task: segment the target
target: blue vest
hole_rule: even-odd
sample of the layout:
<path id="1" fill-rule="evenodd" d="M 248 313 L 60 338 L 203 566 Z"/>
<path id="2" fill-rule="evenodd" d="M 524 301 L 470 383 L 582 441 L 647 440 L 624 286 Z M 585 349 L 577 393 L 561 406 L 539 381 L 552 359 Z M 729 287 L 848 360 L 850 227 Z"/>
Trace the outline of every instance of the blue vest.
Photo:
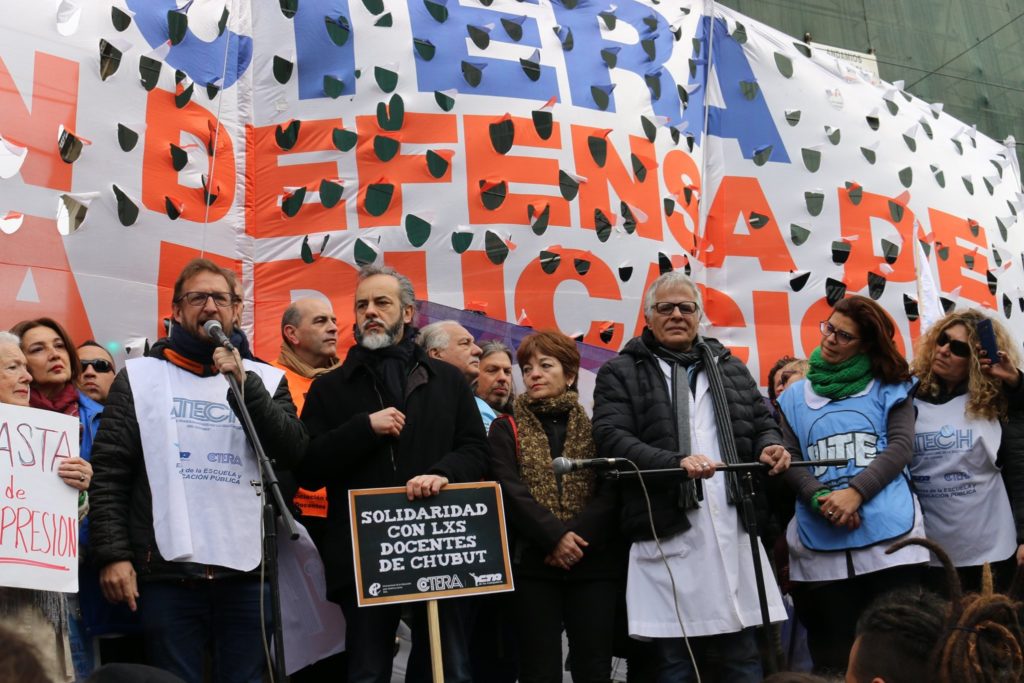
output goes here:
<path id="1" fill-rule="evenodd" d="M 480 397 L 474 397 L 483 422 L 485 433 L 489 433 L 490 426 L 497 416 L 496 411 Z"/>
<path id="2" fill-rule="evenodd" d="M 91 448 L 100 422 L 103 406 L 80 391 L 78 392 L 79 416 L 81 425 L 80 456 L 87 461 L 91 461 Z"/>
<path id="3" fill-rule="evenodd" d="M 864 393 L 838 400 L 832 400 L 817 408 L 810 408 L 804 399 L 807 380 L 802 380 L 781 395 L 779 403 L 786 420 L 798 439 L 804 460 L 848 458 L 846 467 L 812 467 L 812 473 L 826 487 L 832 490 L 847 488 L 851 479 L 871 463 L 876 455 L 887 447 L 886 431 L 888 416 L 893 407 L 908 399 L 914 383 L 885 384 L 874 380 Z M 805 547 L 820 551 L 835 551 L 862 548 L 896 538 L 910 531 L 914 523 L 915 511 L 908 476 L 905 470 L 902 476 L 898 476 L 860 508 L 861 526 L 853 531 L 832 524 L 808 504 L 798 500 L 796 514 L 800 538 Z"/>

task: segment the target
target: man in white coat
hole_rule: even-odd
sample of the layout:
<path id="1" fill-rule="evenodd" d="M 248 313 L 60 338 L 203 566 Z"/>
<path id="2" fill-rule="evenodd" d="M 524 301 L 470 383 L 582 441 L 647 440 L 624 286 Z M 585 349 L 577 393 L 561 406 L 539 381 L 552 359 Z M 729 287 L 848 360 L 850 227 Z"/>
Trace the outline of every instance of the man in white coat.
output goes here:
<path id="1" fill-rule="evenodd" d="M 702 307 L 698 288 L 684 274 L 670 271 L 653 282 L 644 299 L 646 329 L 599 371 L 594 394 L 594 435 L 600 457 L 628 458 L 642 470 L 681 468 L 685 475 L 648 479 L 651 518 L 639 485 L 623 486 L 623 527 L 632 542 L 628 566 L 627 599 L 630 635 L 655 639 L 660 683 L 697 680 L 684 635 L 699 664 L 711 650 L 723 653 L 720 680 L 735 683 L 759 682 L 763 677 L 754 628 L 761 620 L 749 537 L 741 519 L 739 481 L 733 474 L 715 474 L 718 463 L 761 461 L 769 465 L 772 476 L 788 468 L 790 456 L 747 368 L 715 339 L 698 336 Z M 772 622 L 784 620 L 785 612 L 763 548 L 759 548 Z"/>

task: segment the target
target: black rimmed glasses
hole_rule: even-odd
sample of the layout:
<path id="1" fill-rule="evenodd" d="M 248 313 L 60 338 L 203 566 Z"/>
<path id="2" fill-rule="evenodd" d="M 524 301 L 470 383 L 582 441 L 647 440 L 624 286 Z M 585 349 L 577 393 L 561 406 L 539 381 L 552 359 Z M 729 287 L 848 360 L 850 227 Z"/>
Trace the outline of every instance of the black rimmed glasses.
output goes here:
<path id="1" fill-rule="evenodd" d="M 676 308 L 683 315 L 691 315 L 697 312 L 698 308 L 698 304 L 693 301 L 682 301 L 680 302 L 659 302 L 654 304 L 653 308 L 659 314 L 665 316 L 671 316 Z"/>
<path id="2" fill-rule="evenodd" d="M 827 338 L 834 335 L 838 343 L 845 346 L 858 339 L 858 337 L 854 336 L 847 332 L 840 330 L 827 321 L 822 321 L 820 324 L 821 335 L 825 338 Z"/>
<path id="3" fill-rule="evenodd" d="M 212 299 L 218 308 L 226 308 L 235 303 L 235 298 L 232 294 L 224 292 L 197 292 L 185 292 L 178 298 L 178 302 L 184 302 L 193 307 L 204 307 L 208 299 Z"/>
<path id="4" fill-rule="evenodd" d="M 969 358 L 971 355 L 971 349 L 969 343 L 959 340 L 953 339 L 948 336 L 947 332 L 943 331 L 937 336 L 936 343 L 937 348 L 948 345 L 951 353 L 955 356 L 962 358 Z"/>

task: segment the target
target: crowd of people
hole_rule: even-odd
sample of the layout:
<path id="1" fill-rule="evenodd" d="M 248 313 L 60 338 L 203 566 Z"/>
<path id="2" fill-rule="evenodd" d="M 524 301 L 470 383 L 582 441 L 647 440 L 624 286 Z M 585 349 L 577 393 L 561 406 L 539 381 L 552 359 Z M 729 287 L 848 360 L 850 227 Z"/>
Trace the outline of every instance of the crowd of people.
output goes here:
<path id="1" fill-rule="evenodd" d="M 698 287 L 681 272 L 665 272 L 644 293 L 644 330 L 598 371 L 591 407 L 580 400 L 578 344 L 559 331 L 533 331 L 514 350 L 497 340 L 481 341 L 453 319 L 415 328 L 415 292 L 409 279 L 389 267 L 364 266 L 353 296 L 355 345 L 339 355 L 337 318 L 325 299 L 294 300 L 281 317 L 281 352 L 271 363 L 256 359 L 239 325 L 242 303 L 235 275 L 205 258 L 187 263 L 174 285 L 168 335 L 116 373 L 114 357 L 92 339 L 76 346 L 57 320 L 27 320 L 0 334 L 0 402 L 58 412 L 80 419 L 80 457 L 65 459 L 57 474 L 80 494 L 80 594 L 0 588 L 0 621 L 34 646 L 48 681 L 97 680 L 110 661 L 152 665 L 170 680 L 256 683 L 267 675 L 270 589 L 264 575 L 259 465 L 238 413 L 243 403 L 324 563 L 327 599 L 341 606 L 346 622 L 344 651 L 298 671 L 292 680 L 373 683 L 391 680 L 398 623 L 405 619 L 413 632 L 406 681 L 432 680 L 426 608 L 357 605 L 348 499 L 350 489 L 401 486 L 410 499 L 434 497 L 451 483 L 497 480 L 507 513 L 514 592 L 439 601 L 441 642 L 447 683 L 560 682 L 566 669 L 577 683 L 610 681 L 614 656 L 627 661 L 629 681 L 762 681 L 766 662 L 787 661 L 776 630 L 757 627 L 793 618 L 804 627 L 814 673 L 859 682 L 941 680 L 1018 680 L 1024 659 L 1014 576 L 1024 560 L 1024 389 L 1017 344 L 1001 324 L 976 310 L 952 311 L 921 334 L 910 365 L 897 348 L 895 323 L 875 301 L 856 295 L 837 301 L 821 328 L 821 342 L 808 359 L 782 357 L 769 374 L 766 400 L 744 363 L 718 340 L 700 334 L 703 305 Z M 611 458 L 656 476 L 609 478 L 590 468 L 557 474 L 555 459 Z M 216 343 L 208 322 L 220 324 L 231 344 Z M 991 356 L 983 337 L 989 324 L 998 350 Z M 737 472 L 755 462 L 755 485 Z M 515 391 L 513 365 L 522 373 L 521 393 Z"/>

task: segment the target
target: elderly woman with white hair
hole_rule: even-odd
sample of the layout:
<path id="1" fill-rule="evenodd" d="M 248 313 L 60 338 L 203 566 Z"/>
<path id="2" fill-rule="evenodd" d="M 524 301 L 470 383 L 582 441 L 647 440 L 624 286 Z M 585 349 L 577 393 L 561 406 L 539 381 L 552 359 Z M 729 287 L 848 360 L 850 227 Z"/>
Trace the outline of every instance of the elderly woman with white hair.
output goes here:
<path id="1" fill-rule="evenodd" d="M 74 681 L 68 633 L 67 606 L 66 596 L 62 593 L 4 587 L 0 587 L 0 619 L 22 635 L 37 649 L 51 679 L 55 681 Z M 29 372 L 25 356 L 21 350 L 19 337 L 9 332 L 0 332 L 0 403 L 29 407 L 32 376 Z M 81 479 L 79 458 L 76 462 L 73 466 L 67 460 L 59 466 L 58 473 L 66 484 L 82 492 L 88 484 Z M 80 517 L 85 513 L 84 497 L 80 502 Z"/>

